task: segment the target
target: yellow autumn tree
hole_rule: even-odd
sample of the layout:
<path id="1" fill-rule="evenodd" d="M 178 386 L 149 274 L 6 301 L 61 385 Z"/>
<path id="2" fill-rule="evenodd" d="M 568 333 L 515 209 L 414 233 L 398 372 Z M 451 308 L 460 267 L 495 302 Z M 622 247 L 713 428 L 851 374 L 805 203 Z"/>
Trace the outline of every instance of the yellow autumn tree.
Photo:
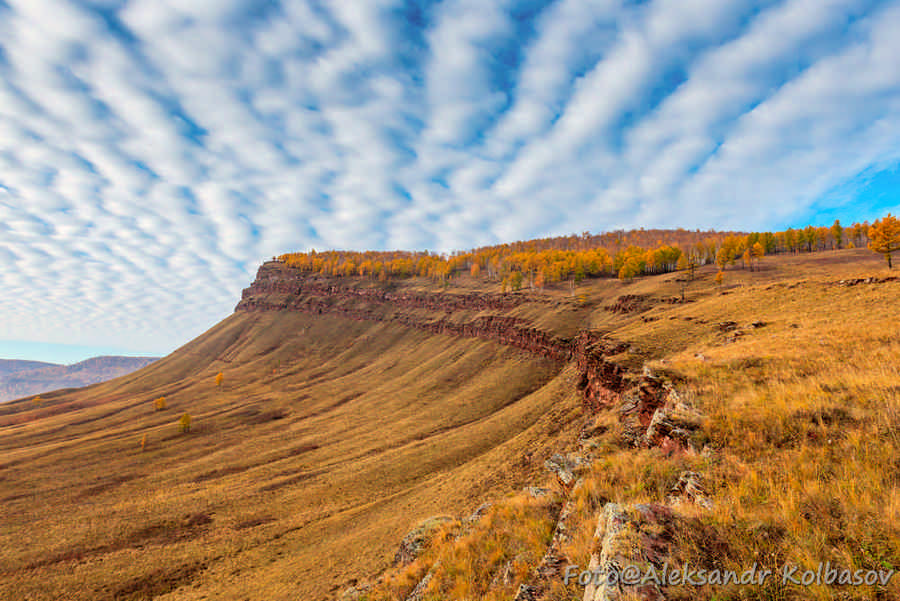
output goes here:
<path id="1" fill-rule="evenodd" d="M 167 409 L 167 404 L 165 396 L 161 396 L 153 401 L 154 405 L 156 411 L 161 411 Z"/>
<path id="2" fill-rule="evenodd" d="M 759 264 L 763 256 L 765 256 L 765 247 L 759 242 L 757 242 L 749 249 L 753 259 L 757 262 L 757 269 L 759 269 Z"/>
<path id="3" fill-rule="evenodd" d="M 871 250 L 885 255 L 889 269 L 892 269 L 892 253 L 900 251 L 900 221 L 889 212 L 885 217 L 875 221 L 868 230 L 869 246 Z"/>
<path id="4" fill-rule="evenodd" d="M 833 224 L 830 228 L 830 233 L 833 240 L 833 244 L 839 249 L 843 248 L 842 247 L 842 243 L 843 239 L 844 229 L 840 223 L 840 221 L 836 219 Z"/>
<path id="5" fill-rule="evenodd" d="M 215 377 L 215 382 L 217 387 L 220 387 L 224 379 L 224 375 L 221 371 Z"/>
<path id="6" fill-rule="evenodd" d="M 181 417 L 179 421 L 180 428 L 181 432 L 185 433 L 190 432 L 192 419 L 189 413 L 184 413 Z"/>
<path id="7" fill-rule="evenodd" d="M 618 277 L 624 281 L 629 281 L 641 273 L 641 264 L 636 258 L 628 258 L 619 270 Z"/>
<path id="8" fill-rule="evenodd" d="M 717 251 L 715 258 L 715 262 L 718 267 L 720 272 L 724 270 L 727 264 L 733 259 L 733 255 L 730 254 L 728 249 L 724 246 Z"/>

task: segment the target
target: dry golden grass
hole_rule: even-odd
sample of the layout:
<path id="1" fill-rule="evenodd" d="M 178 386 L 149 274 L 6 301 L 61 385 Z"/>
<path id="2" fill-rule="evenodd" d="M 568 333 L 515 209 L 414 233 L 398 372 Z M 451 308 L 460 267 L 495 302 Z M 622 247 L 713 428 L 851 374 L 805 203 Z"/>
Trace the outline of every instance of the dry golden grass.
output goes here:
<path id="1" fill-rule="evenodd" d="M 685 305 L 657 305 L 639 315 L 610 316 L 602 307 L 625 289 L 605 290 L 599 281 L 586 301 L 595 307 L 588 320 L 606 327 L 609 335 L 632 343 L 631 355 L 680 381 L 690 399 L 709 417 L 695 442 L 708 447 L 708 453 L 667 455 L 656 449 L 624 449 L 614 412 L 600 413 L 593 421 L 606 432 L 585 449 L 599 458 L 574 493 L 575 511 L 568 526 L 572 535 L 563 550 L 570 563 L 587 567 L 594 546 L 593 535 L 598 513 L 605 503 L 663 502 L 681 472 L 689 470 L 703 474 L 713 505 L 711 510 L 680 504 L 672 561 L 700 567 L 742 571 L 755 564 L 777 573 L 762 586 L 717 586 L 669 588 L 668 595 L 675 599 L 900 599 L 900 579 L 894 577 L 887 587 L 782 586 L 781 571 L 787 563 L 813 569 L 820 563 L 852 569 L 900 569 L 900 335 L 900 281 L 838 287 L 841 278 L 892 276 L 860 251 L 835 252 L 830 266 L 819 257 L 769 258 L 773 269 L 757 272 L 729 271 L 728 277 L 741 283 L 723 290 L 702 284 L 711 274 L 702 272 L 688 295 L 696 301 Z M 476 574 L 479 582 L 492 582 L 491 549 L 486 547 L 457 574 L 461 580 Z M 548 600 L 580 600 L 583 588 L 551 581 Z M 661 296 L 675 283 L 660 277 L 655 289 L 648 280 L 632 283 L 629 293 Z M 480 598 L 481 590 L 448 587 L 437 598 L 463 600 Z M 735 320 L 740 337 L 720 330 L 718 323 Z M 452 553 L 452 542 L 429 554 Z M 508 537 L 515 525 L 499 528 Z"/>
<path id="2" fill-rule="evenodd" d="M 235 314 L 172 355 L 128 377 L 80 390 L 43 394 L 41 404 L 27 400 L 0 405 L 0 599 L 325 599 L 352 583 L 384 573 L 402 536 L 423 518 L 439 514 L 463 516 L 486 500 L 501 501 L 470 535 L 440 544 L 402 573 L 387 573 L 387 598 L 396 598 L 440 557 L 435 599 L 506 598 L 545 551 L 558 504 L 506 495 L 545 478 L 541 464 L 551 452 L 572 449 L 583 423 L 574 370 L 486 341 L 432 335 L 389 324 L 350 321 L 339 317 L 274 314 Z M 657 299 L 681 295 L 680 273 L 623 283 L 610 280 L 585 281 L 574 297 L 563 288 L 533 294 L 538 300 L 509 312 L 565 337 L 589 326 L 632 344 L 620 361 L 636 367 L 644 363 L 681 378 L 709 419 L 700 437 L 714 453 L 667 457 L 658 451 L 623 449 L 613 417 L 594 417 L 606 430 L 590 451 L 599 459 L 577 494 L 572 540 L 565 549 L 573 563 L 586 566 L 597 511 L 605 501 L 660 501 L 683 469 L 702 472 L 715 505 L 712 511 L 681 509 L 691 527 L 679 532 L 679 557 L 696 563 L 730 565 L 831 562 L 854 567 L 900 565 L 898 471 L 900 467 L 900 282 L 841 287 L 829 283 L 845 278 L 886 274 L 879 256 L 852 250 L 764 259 L 762 271 L 728 270 L 720 289 L 705 268 L 686 286 L 687 305 L 652 304 L 640 313 L 620 314 L 605 309 L 624 293 Z M 741 590 L 682 590 L 684 598 L 831 599 L 835 589 Z M 731 342 L 715 325 L 734 320 L 744 334 Z M 842 589 L 848 598 L 875 598 L 876 590 Z M 192 432 L 180 433 L 177 419 L 186 412 L 192 416 Z M 556 587 L 553 599 L 574 599 L 581 591 Z M 900 598 L 896 580 L 882 598 Z M 152 402 L 163 395 L 168 408 L 156 411 Z M 411 281 L 409 287 L 437 289 L 425 281 Z"/>
<path id="3" fill-rule="evenodd" d="M 834 266 L 811 265 L 809 269 L 796 257 L 779 265 L 779 273 L 742 274 L 744 286 L 700 295 L 696 303 L 652 310 L 658 320 L 628 324 L 610 334 L 635 343 L 655 368 L 683 380 L 695 404 L 709 417 L 700 439 L 712 453 L 664 457 L 654 450 L 614 450 L 594 466 L 591 485 L 584 488 L 586 517 L 597 504 L 596 499 L 626 502 L 662 500 L 682 469 L 703 473 L 715 507 L 709 511 L 689 506 L 678 509 L 687 519 L 678 537 L 676 558 L 699 566 L 743 570 L 756 563 L 779 571 L 786 562 L 814 569 L 820 561 L 855 569 L 900 569 L 900 302 L 900 281 L 842 286 L 832 284 L 843 278 L 891 275 L 854 250 L 836 254 Z M 893 578 L 888 587 L 780 586 L 780 578 L 771 578 L 765 587 L 704 587 L 669 592 L 676 599 L 849 599 L 900 598 L 900 578 Z M 570 558 L 584 563 L 590 542 L 584 534 L 574 540 Z M 732 339 L 715 325 L 724 321 L 735 321 L 742 336 Z M 846 255 L 859 256 L 862 268 L 844 259 Z M 752 322 L 764 322 L 763 327 L 747 328 Z M 594 524 L 586 518 L 583 527 L 586 531 Z"/>
<path id="4" fill-rule="evenodd" d="M 462 526 L 458 523 L 448 525 L 413 564 L 386 571 L 363 598 L 366 601 L 403 601 L 428 572 L 431 576 L 422 598 L 427 601 L 436 601 L 442 599 L 481 599 L 496 601 L 512 598 L 521 584 L 544 555 L 554 529 L 560 508 L 559 496 L 545 496 L 537 498 L 519 494 L 495 503 L 474 525 Z"/>
<path id="5" fill-rule="evenodd" d="M 386 568 L 401 537 L 419 519 L 440 513 L 460 514 L 485 499 L 526 484 L 542 458 L 575 433 L 578 403 L 569 368 L 488 342 L 432 335 L 395 326 L 297 314 L 235 315 L 171 356 L 132 376 L 76 392 L 47 394 L 40 408 L 29 402 L 0 405 L 0 503 L 0 599 L 124 599 L 166 594 L 171 598 L 268 599 L 325 598 L 358 577 Z M 178 421 L 185 412 L 192 415 L 192 432 L 181 434 Z M 164 395 L 169 408 L 157 412 L 151 400 Z M 213 376 L 221 371 L 225 379 L 218 390 Z"/>

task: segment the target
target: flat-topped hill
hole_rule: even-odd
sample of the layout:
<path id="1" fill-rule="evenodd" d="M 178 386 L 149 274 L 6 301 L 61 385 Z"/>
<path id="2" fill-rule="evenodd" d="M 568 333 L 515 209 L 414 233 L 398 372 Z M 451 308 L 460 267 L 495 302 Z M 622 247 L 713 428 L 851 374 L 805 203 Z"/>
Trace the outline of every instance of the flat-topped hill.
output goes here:
<path id="1" fill-rule="evenodd" d="M 587 563 L 597 514 L 606 502 L 661 501 L 683 471 L 702 473 L 715 509 L 701 515 L 728 562 L 739 563 L 760 550 L 811 557 L 818 550 L 850 562 L 861 547 L 888 563 L 898 558 L 894 523 L 887 519 L 864 540 L 864 515 L 884 515 L 897 486 L 883 468 L 900 455 L 886 427 L 899 403 L 896 387 L 900 283 L 869 250 L 845 250 L 764 258 L 756 271 L 729 266 L 718 284 L 715 266 L 624 281 L 605 276 L 504 293 L 499 283 L 466 274 L 446 282 L 417 277 L 385 282 L 365 277 L 324 278 L 275 261 L 263 265 L 231 316 L 182 348 L 132 374 L 81 390 L 62 391 L 0 405 L 0 598 L 61 599 L 327 599 L 355 583 L 377 585 L 404 535 L 425 517 L 469 515 L 487 500 L 499 508 L 527 485 L 550 487 L 547 506 L 520 505 L 533 520 L 553 519 L 532 544 L 547 546 L 566 494 L 576 501 L 567 560 Z M 652 436 L 639 411 L 630 418 L 619 410 L 634 386 L 643 387 L 645 404 L 662 398 L 642 372 L 645 366 L 677 382 L 707 419 L 691 440 L 697 452 Z M 492 595 L 512 596 L 541 558 L 522 551 L 522 566 L 476 557 Z M 575 493 L 552 483 L 544 463 L 556 453 L 585 452 L 592 462 Z M 824 550 L 818 538 L 829 525 L 814 518 L 833 504 L 849 534 Z M 498 509 L 478 527 L 488 541 L 489 521 L 513 533 L 518 513 Z M 815 485 L 814 463 L 844 482 L 857 481 L 855 492 Z M 749 539 L 739 532 L 751 522 L 778 530 L 775 539 Z M 459 598 L 451 578 L 437 569 L 434 581 L 443 598 Z M 779 474 L 793 464 L 807 466 L 787 481 Z M 181 432 L 180 417 L 191 414 L 190 432 Z M 445 558 L 464 556 L 449 542 Z"/>

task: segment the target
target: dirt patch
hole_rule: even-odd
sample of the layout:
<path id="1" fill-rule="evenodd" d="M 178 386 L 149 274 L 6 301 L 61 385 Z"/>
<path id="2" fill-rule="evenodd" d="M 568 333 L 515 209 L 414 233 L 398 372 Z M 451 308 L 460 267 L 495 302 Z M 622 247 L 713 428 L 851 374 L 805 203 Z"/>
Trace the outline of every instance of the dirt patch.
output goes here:
<path id="1" fill-rule="evenodd" d="M 193 581 L 196 575 L 207 566 L 203 563 L 191 563 L 168 569 L 155 571 L 145 575 L 128 581 L 118 587 L 112 594 L 111 599 L 118 601 L 141 600 L 152 599 L 172 591 Z"/>
<path id="2" fill-rule="evenodd" d="M 312 478 L 324 472 L 321 469 L 320 471 L 316 471 L 297 474 L 284 480 L 266 485 L 259 488 L 259 492 L 267 492 L 280 489 Z"/>
<path id="3" fill-rule="evenodd" d="M 78 496 L 79 499 L 82 499 L 97 495 L 113 489 L 130 481 L 146 476 L 146 474 L 140 473 L 134 474 L 126 474 L 106 479 L 97 484 L 85 488 Z"/>
<path id="4" fill-rule="evenodd" d="M 275 409 L 263 411 L 257 408 L 248 408 L 236 413 L 246 425 L 258 425 L 286 418 L 290 413 L 285 409 Z"/>
<path id="5" fill-rule="evenodd" d="M 150 544 L 166 544 L 194 538 L 201 535 L 213 521 L 212 517 L 205 513 L 186 514 L 183 518 L 175 520 L 168 520 L 147 526 L 136 531 L 127 536 L 124 541 L 126 547 L 140 547 Z"/>
<path id="6" fill-rule="evenodd" d="M 270 516 L 261 516 L 259 517 L 252 518 L 236 523 L 234 527 L 235 530 L 243 530 L 274 522 L 276 519 Z"/>

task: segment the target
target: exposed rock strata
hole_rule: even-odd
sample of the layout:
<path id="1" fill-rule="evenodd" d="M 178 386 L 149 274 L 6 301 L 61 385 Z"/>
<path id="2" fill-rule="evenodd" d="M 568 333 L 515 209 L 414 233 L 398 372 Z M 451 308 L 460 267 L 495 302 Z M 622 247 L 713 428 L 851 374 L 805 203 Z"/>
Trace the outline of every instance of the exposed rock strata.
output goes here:
<path id="1" fill-rule="evenodd" d="M 605 408 L 609 408 L 619 403 L 619 396 L 626 386 L 625 372 L 620 366 L 610 361 L 607 357 L 623 352 L 628 347 L 623 343 L 609 340 L 592 332 L 582 332 L 574 340 L 573 351 L 581 377 L 579 387 L 583 393 L 585 408 L 593 413 Z"/>
<path id="2" fill-rule="evenodd" d="M 374 288 L 359 288 L 343 287 L 331 282 L 305 277 L 300 272 L 271 261 L 260 268 L 256 279 L 251 286 L 243 291 L 242 299 L 235 310 L 239 312 L 290 310 L 317 314 L 332 313 L 353 319 L 396 323 L 434 333 L 488 339 L 555 360 L 566 361 L 572 357 L 572 345 L 570 341 L 540 330 L 521 318 L 501 315 L 481 315 L 465 322 L 454 321 L 446 316 L 438 319 L 423 317 L 407 311 L 421 309 L 451 314 L 458 311 L 508 310 L 526 302 L 539 302 L 532 298 L 508 294 L 464 294 L 397 292 Z"/>
<path id="3" fill-rule="evenodd" d="M 626 442 L 635 447 L 658 447 L 667 452 L 689 449 L 696 451 L 693 447 L 692 436 L 703 424 L 704 416 L 698 411 L 670 384 L 651 374 L 643 374 L 637 384 L 622 394 L 622 404 L 618 407 L 619 417 L 623 425 L 623 437 Z"/>
<path id="4" fill-rule="evenodd" d="M 587 570 L 597 575 L 586 587 L 583 601 L 618 601 L 627 599 L 642 601 L 663 601 L 665 597 L 660 586 L 651 581 L 640 583 L 623 582 L 630 570 L 638 570 L 644 575 L 651 569 L 658 569 L 668 560 L 674 520 L 674 516 L 669 508 L 660 504 L 638 504 L 631 506 L 608 503 L 598 518 L 598 523 L 594 536 L 595 551 L 592 556 Z"/>
<path id="5" fill-rule="evenodd" d="M 410 292 L 393 291 L 390 285 L 379 288 L 361 288 L 339 285 L 335 279 L 311 276 L 278 262 L 266 262 L 258 270 L 256 279 L 242 294 L 242 299 L 235 310 L 273 309 L 271 295 L 289 295 L 278 308 L 289 309 L 305 297 L 316 297 L 323 299 L 330 297 L 343 297 L 389 304 L 397 308 L 457 311 L 462 310 L 508 310 L 527 302 L 541 302 L 542 299 L 516 294 L 487 294 L 473 293 L 465 294 Z"/>
<path id="6" fill-rule="evenodd" d="M 660 446 L 669 450 L 687 446 L 690 433 L 696 428 L 699 416 L 668 387 L 649 373 L 636 379 L 609 358 L 628 349 L 626 344 L 608 339 L 594 332 L 583 331 L 573 339 L 565 339 L 534 327 L 529 321 L 516 316 L 493 314 L 483 315 L 484 311 L 505 311 L 527 302 L 547 302 L 533 297 L 508 294 L 457 294 L 395 291 L 387 288 L 358 288 L 340 285 L 336 280 L 307 275 L 278 262 L 267 262 L 260 267 L 255 281 L 245 291 L 235 311 L 244 312 L 288 310 L 320 314 L 336 314 L 353 319 L 395 323 L 433 333 L 486 339 L 517 348 L 539 356 L 561 361 L 575 360 L 580 373 L 579 388 L 582 392 L 584 408 L 591 413 L 619 406 L 626 440 L 635 446 Z M 622 298 L 625 305 L 649 300 L 631 295 Z M 466 311 L 482 313 L 466 320 L 453 313 Z M 434 312 L 443 312 L 443 316 L 435 318 Z M 423 315 L 421 310 L 428 310 L 431 315 Z"/>

